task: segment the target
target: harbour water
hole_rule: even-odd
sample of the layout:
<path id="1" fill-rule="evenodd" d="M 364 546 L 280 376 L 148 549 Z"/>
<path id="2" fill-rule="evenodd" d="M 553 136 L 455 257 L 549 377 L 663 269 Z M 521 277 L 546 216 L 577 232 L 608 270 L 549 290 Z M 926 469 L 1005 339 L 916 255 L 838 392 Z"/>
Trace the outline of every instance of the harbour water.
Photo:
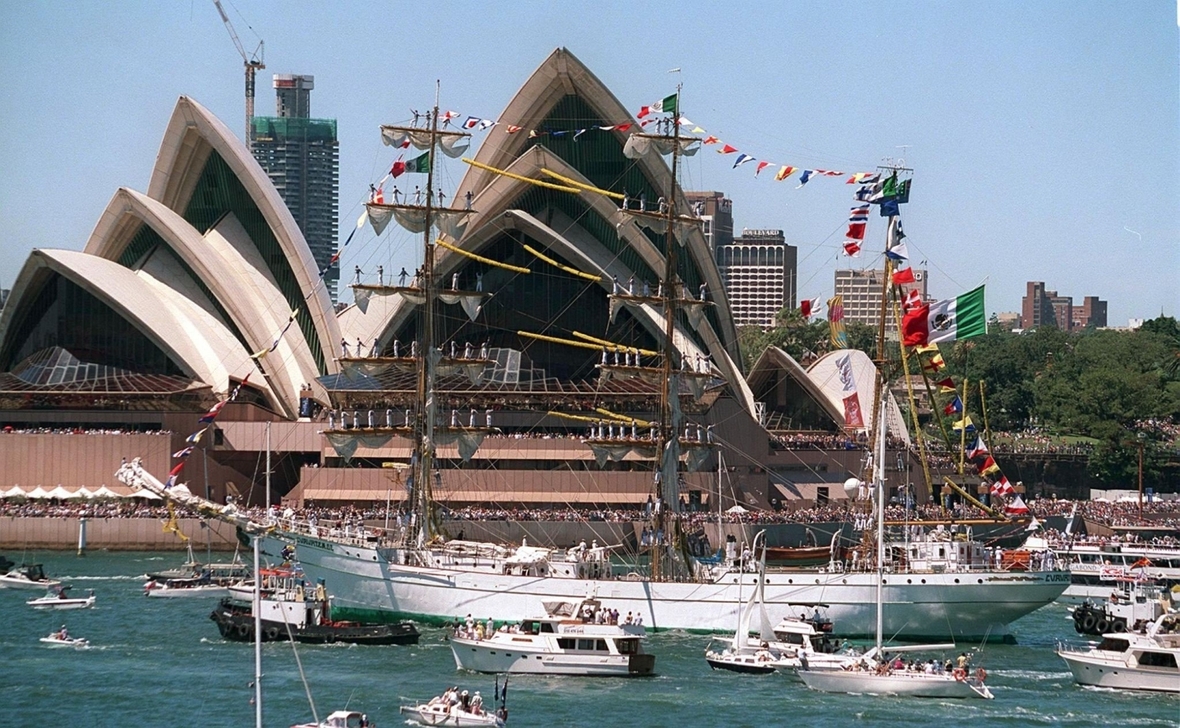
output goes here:
<path id="1" fill-rule="evenodd" d="M 24 604 L 35 592 L 0 589 L 0 726 L 253 726 L 253 646 L 222 641 L 209 615 L 216 599 L 148 599 L 142 595 L 143 572 L 177 565 L 183 558 L 176 553 L 94 552 L 84 557 L 44 552 L 36 554 L 7 553 L 14 560 L 41 561 L 49 574 L 73 585 L 75 596 L 93 588 L 99 597 L 96 609 L 61 612 L 35 611 Z M 988 670 L 995 701 L 949 701 L 815 694 L 789 675 L 749 676 L 710 671 L 702 656 L 709 637 L 672 632 L 651 636 L 647 649 L 657 655 L 657 677 L 631 680 L 512 677 L 508 693 L 509 726 L 612 726 L 616 727 L 926 725 L 1018 726 L 1180 726 L 1180 697 L 1079 688 L 1052 649 L 1058 640 L 1078 640 L 1064 606 L 1055 603 L 1015 623 L 1016 645 L 988 645 L 979 660 Z M 301 646 L 298 652 L 319 716 L 346 707 L 365 712 L 379 726 L 403 725 L 399 704 L 431 697 L 450 685 L 481 691 L 490 702 L 494 676 L 458 673 L 443 630 L 425 627 L 420 645 L 407 647 Z M 283 727 L 312 718 L 291 644 L 269 643 L 263 646 L 264 724 Z M 92 646 L 86 650 L 53 649 L 37 640 L 65 623 L 73 635 L 89 638 Z"/>

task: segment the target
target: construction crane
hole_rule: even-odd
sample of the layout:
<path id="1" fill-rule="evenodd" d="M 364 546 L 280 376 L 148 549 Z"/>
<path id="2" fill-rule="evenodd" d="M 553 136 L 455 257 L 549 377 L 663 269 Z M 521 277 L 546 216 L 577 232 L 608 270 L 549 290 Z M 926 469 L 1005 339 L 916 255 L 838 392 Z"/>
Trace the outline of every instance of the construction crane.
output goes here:
<path id="1" fill-rule="evenodd" d="M 265 68 L 263 60 L 264 50 L 264 43 L 260 37 L 258 46 L 252 54 L 248 55 L 220 1 L 213 0 L 223 22 L 228 31 L 235 46 L 243 60 L 245 71 L 245 110 L 246 120 L 245 141 L 248 148 L 252 148 L 252 120 L 254 115 L 255 81 L 256 72 Z"/>

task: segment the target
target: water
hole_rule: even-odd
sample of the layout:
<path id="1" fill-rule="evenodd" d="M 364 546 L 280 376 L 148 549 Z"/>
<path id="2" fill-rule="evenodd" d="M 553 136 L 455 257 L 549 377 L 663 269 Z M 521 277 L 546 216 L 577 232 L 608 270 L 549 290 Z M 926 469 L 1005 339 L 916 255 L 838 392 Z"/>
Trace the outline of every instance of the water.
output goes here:
<path id="1" fill-rule="evenodd" d="M 99 597 L 96 609 L 64 612 L 35 611 L 23 603 L 40 593 L 0 589 L 0 726 L 253 726 L 253 645 L 223 642 L 209 616 L 216 599 L 149 599 L 142 596 L 140 576 L 147 570 L 174 566 L 184 559 L 181 554 L 95 552 L 81 559 L 70 554 L 38 554 L 47 572 L 73 585 L 76 596 L 92 588 Z M 1018 645 L 989 645 L 980 660 L 988 669 L 995 701 L 947 701 L 814 693 L 788 675 L 750 676 L 710 671 L 702 656 L 709 637 L 665 632 L 649 638 L 648 649 L 657 655 L 657 677 L 643 679 L 513 677 L 509 689 L 510 726 L 676 727 L 699 726 L 810 726 L 967 724 L 973 726 L 1180 726 L 1180 697 L 1079 688 L 1052 649 L 1057 639 L 1077 639 L 1064 606 L 1053 604 L 1015 623 Z M 299 652 L 320 717 L 343 707 L 364 711 L 381 727 L 404 725 L 397 707 L 412 699 L 427 699 L 453 683 L 491 697 L 495 677 L 457 673 L 443 630 L 424 628 L 420 645 L 411 647 L 300 646 Z M 290 644 L 263 645 L 264 724 L 283 727 L 312 718 Z M 63 624 L 93 643 L 87 651 L 47 647 L 37 640 Z"/>

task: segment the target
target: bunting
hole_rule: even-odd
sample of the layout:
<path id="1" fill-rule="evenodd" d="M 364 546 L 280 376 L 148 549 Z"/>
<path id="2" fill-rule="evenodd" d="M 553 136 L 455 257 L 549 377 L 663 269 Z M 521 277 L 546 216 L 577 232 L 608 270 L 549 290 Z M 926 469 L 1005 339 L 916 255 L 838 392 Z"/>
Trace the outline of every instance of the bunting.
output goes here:
<path id="1" fill-rule="evenodd" d="M 844 311 L 842 303 L 842 295 L 838 295 L 829 299 L 827 303 L 828 307 L 828 317 L 830 333 L 830 340 L 833 347 L 839 349 L 847 348 L 848 344 L 848 339 L 844 323 Z"/>

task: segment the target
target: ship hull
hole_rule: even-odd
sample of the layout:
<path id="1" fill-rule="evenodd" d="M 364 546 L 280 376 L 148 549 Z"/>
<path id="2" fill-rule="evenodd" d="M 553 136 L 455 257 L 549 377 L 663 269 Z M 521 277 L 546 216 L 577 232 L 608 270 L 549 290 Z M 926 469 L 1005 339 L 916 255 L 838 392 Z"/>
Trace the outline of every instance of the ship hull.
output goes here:
<path id="1" fill-rule="evenodd" d="M 333 587 L 333 613 L 345 619 L 390 621 L 407 618 L 430 622 L 455 622 L 470 614 L 480 619 L 517 620 L 534 614 L 542 601 L 583 599 L 590 594 L 609 601 L 620 613 L 641 615 L 645 626 L 656 630 L 677 629 L 712 633 L 730 631 L 757 578 L 757 574 L 731 572 L 711 582 L 671 582 L 626 578 L 596 580 L 555 576 L 540 577 L 505 574 L 494 571 L 490 562 L 482 568 L 429 568 L 400 564 L 395 550 L 340 543 L 277 531 L 263 537 L 265 551 L 276 555 L 286 543 L 296 543 L 298 558 L 310 580 L 323 579 Z M 922 641 L 1009 639 L 1009 624 L 1056 599 L 1069 584 L 1069 571 L 1019 572 L 980 572 L 960 573 L 889 574 L 884 578 L 885 632 L 899 639 Z M 869 638 L 875 636 L 875 576 L 870 573 L 829 573 L 799 570 L 767 572 L 764 593 L 768 611 L 774 620 L 806 609 L 803 605 L 824 604 L 844 637 Z"/>

